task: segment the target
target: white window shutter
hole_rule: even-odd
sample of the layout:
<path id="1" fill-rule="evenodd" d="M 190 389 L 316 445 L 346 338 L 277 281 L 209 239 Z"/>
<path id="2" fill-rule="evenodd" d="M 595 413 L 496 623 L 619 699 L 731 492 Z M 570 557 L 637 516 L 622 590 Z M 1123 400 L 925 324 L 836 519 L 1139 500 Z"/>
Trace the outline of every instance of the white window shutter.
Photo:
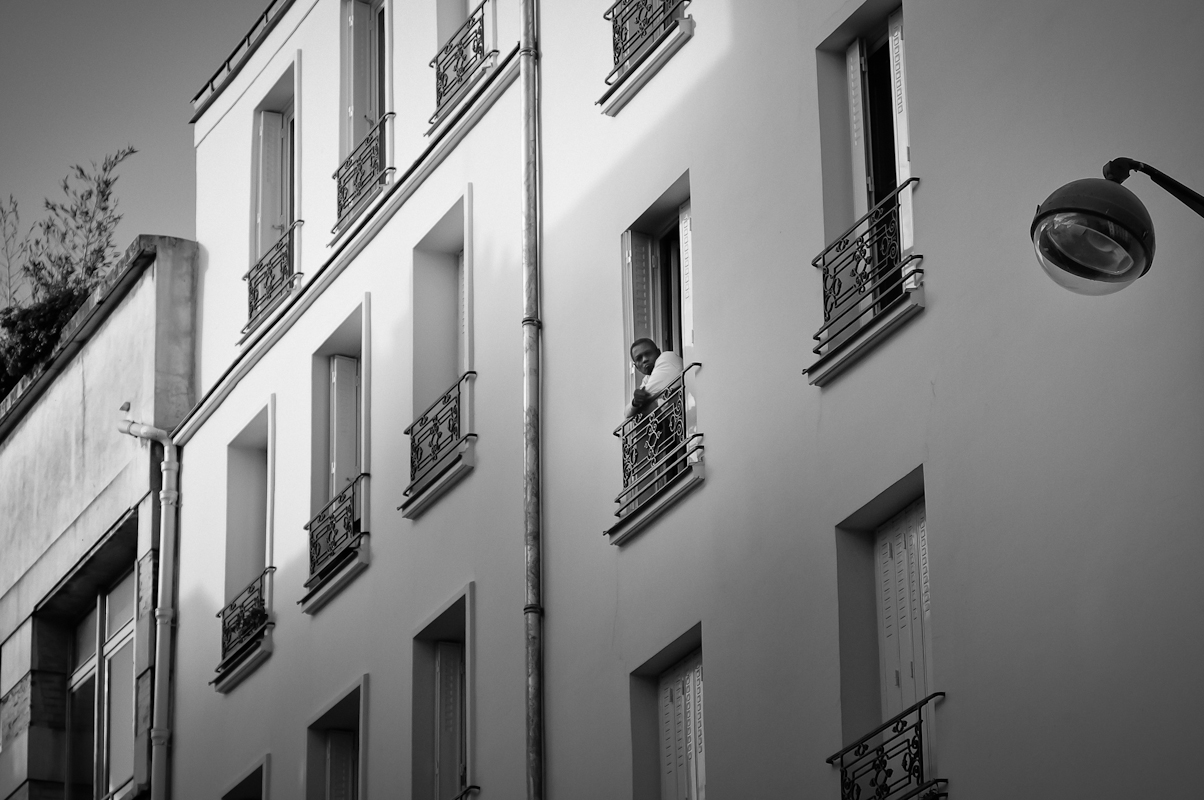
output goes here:
<path id="1" fill-rule="evenodd" d="M 901 711 L 901 678 L 899 636 L 899 628 L 897 620 L 897 584 L 893 535 L 893 521 L 879 530 L 876 542 L 877 563 L 879 642 L 882 713 L 885 720 Z"/>
<path id="2" fill-rule="evenodd" d="M 853 219 L 859 219 L 868 212 L 867 132 L 865 128 L 864 81 L 865 53 L 864 42 L 858 39 L 850 44 L 846 52 L 846 80 L 848 93 L 853 211 Z"/>
<path id="3" fill-rule="evenodd" d="M 448 800 L 453 797 L 462 789 L 466 775 L 464 732 L 464 646 L 457 642 L 438 642 L 436 646 L 436 679 L 437 697 L 435 742 L 436 760 L 436 800 Z"/>
<path id="4" fill-rule="evenodd" d="M 653 280 L 651 258 L 652 243 L 648 236 L 631 230 L 624 232 L 622 237 L 624 309 L 625 324 L 624 357 L 626 366 L 627 382 L 624 400 L 629 400 L 640 380 L 636 375 L 630 359 L 631 344 L 638 338 L 654 338 Z"/>
<path id="5" fill-rule="evenodd" d="M 352 110 L 350 124 L 349 152 L 363 140 L 373 124 L 368 121 L 371 114 L 370 58 L 371 8 L 367 3 L 355 0 L 351 3 L 352 9 L 352 55 L 351 100 Z"/>
<path id="6" fill-rule="evenodd" d="M 691 203 L 687 201 L 679 207 L 680 263 L 681 303 L 681 347 L 683 360 L 687 365 L 693 360 L 694 326 L 692 301 L 694 286 L 692 264 L 692 226 Z"/>
<path id="7" fill-rule="evenodd" d="M 359 475 L 358 454 L 359 407 L 358 386 L 358 360 L 352 357 L 336 355 L 330 357 L 330 487 L 332 499 Z"/>
<path id="8" fill-rule="evenodd" d="M 900 186 L 911 177 L 911 166 L 903 27 L 903 18 L 901 8 L 890 16 L 888 22 L 888 34 L 891 80 L 891 89 L 896 155 L 896 180 Z M 906 255 L 913 247 L 913 231 L 911 187 L 907 187 L 899 193 L 899 205 L 900 246 Z"/>
<path id="9" fill-rule="evenodd" d="M 468 306 L 468 286 L 464 251 L 462 250 L 458 253 L 457 276 L 458 316 L 458 340 L 457 344 L 458 362 L 458 374 L 463 374 L 468 368 L 467 348 L 468 328 L 467 310 Z"/>
<path id="10" fill-rule="evenodd" d="M 661 800 L 705 800 L 702 668 L 702 651 L 698 651 L 662 675 L 658 687 L 661 733 Z"/>
<path id="11" fill-rule="evenodd" d="M 882 675 L 882 711 L 884 719 L 891 718 L 926 695 L 926 662 L 924 633 L 927 598 L 927 553 L 924 502 L 919 500 L 878 529 L 876 542 L 879 588 L 879 644 Z"/>
<path id="12" fill-rule="evenodd" d="M 281 207 L 282 183 L 281 167 L 284 155 L 282 134 L 284 123 L 283 114 L 263 110 L 259 115 L 258 145 L 259 149 L 258 170 L 258 190 L 256 214 L 257 220 L 256 242 L 257 248 L 256 259 L 261 258 L 280 239 L 282 231 L 277 228 L 286 210 Z"/>
<path id="13" fill-rule="evenodd" d="M 705 771 L 703 751 L 704 734 L 703 725 L 702 663 L 700 651 L 687 660 L 684 673 L 684 688 L 688 713 L 687 757 L 689 766 L 688 783 L 690 800 L 705 800 Z"/>
<path id="14" fill-rule="evenodd" d="M 356 734 L 351 731 L 330 729 L 326 733 L 326 800 L 356 800 L 357 770 L 357 755 Z"/>
<path id="15" fill-rule="evenodd" d="M 658 689 L 658 697 L 660 709 L 661 745 L 661 798 L 675 798 L 677 794 L 677 751 L 675 743 L 675 709 L 671 675 L 661 677 Z"/>

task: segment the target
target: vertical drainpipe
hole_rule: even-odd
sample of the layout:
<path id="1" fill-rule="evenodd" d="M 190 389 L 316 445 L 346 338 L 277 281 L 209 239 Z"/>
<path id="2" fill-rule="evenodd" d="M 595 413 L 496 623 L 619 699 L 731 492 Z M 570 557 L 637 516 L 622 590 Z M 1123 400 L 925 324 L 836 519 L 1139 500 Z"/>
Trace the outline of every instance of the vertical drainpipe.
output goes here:
<path id="1" fill-rule="evenodd" d="M 540 314 L 540 147 L 538 17 L 537 0 L 521 0 L 520 73 L 522 113 L 523 174 L 522 183 L 522 251 L 524 314 L 523 320 L 524 484 L 525 568 L 526 573 L 525 638 L 527 682 L 526 715 L 526 771 L 528 800 L 544 800 L 543 626 L 541 552 L 542 519 L 541 515 L 540 362 L 541 327 Z"/>
<path id="2" fill-rule="evenodd" d="M 119 431 L 135 437 L 158 442 L 163 448 L 160 526 L 158 592 L 155 614 L 156 625 L 151 736 L 151 800 L 167 800 L 167 748 L 170 737 L 169 695 L 171 667 L 171 627 L 173 618 L 174 576 L 177 512 L 179 501 L 178 483 L 179 465 L 177 447 L 167 432 L 126 418 L 118 423 Z M 129 403 L 125 403 L 120 410 L 129 412 Z"/>

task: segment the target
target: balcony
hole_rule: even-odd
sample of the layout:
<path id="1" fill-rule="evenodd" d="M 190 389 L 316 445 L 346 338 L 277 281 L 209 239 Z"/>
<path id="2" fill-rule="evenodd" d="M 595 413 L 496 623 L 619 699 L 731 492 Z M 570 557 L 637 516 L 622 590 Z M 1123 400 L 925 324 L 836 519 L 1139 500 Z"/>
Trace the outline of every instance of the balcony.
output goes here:
<path id="1" fill-rule="evenodd" d="M 496 47 L 496 8 L 493 0 L 485 0 L 470 13 L 461 27 L 451 35 L 430 63 L 436 73 L 436 109 L 429 121 L 434 127 L 448 117 L 451 110 L 466 96 L 473 85 L 496 65 L 498 51 Z"/>
<path id="2" fill-rule="evenodd" d="M 333 176 L 336 181 L 338 221 L 332 232 L 343 230 L 348 222 L 378 193 L 385 182 L 386 177 L 392 170 L 387 161 L 385 127 L 395 114 L 389 112 L 384 114 L 364 139 L 348 156 Z"/>
<path id="3" fill-rule="evenodd" d="M 618 0 L 603 15 L 612 27 L 613 68 L 606 77 L 605 82 L 609 89 L 598 102 L 606 114 L 614 116 L 652 76 L 656 74 L 668 59 L 692 37 L 694 32 L 694 19 L 685 15 L 685 8 L 692 0 Z"/>
<path id="4" fill-rule="evenodd" d="M 472 388 L 477 372 L 468 370 L 403 432 L 410 437 L 411 480 L 404 493 L 406 500 L 399 508 L 406 518 L 413 519 L 420 515 L 431 503 L 455 485 L 475 464 L 475 434 L 472 430 Z"/>
<path id="5" fill-rule="evenodd" d="M 248 324 L 241 330 L 244 335 L 248 335 L 264 321 L 290 293 L 302 275 L 294 272 L 294 246 L 297 229 L 303 224 L 303 220 L 296 220 L 284 231 L 280 239 L 267 252 L 242 278 L 248 282 Z"/>
<path id="6" fill-rule="evenodd" d="M 309 578 L 304 585 L 308 592 L 299 602 L 305 613 L 313 614 L 369 565 L 368 534 L 363 525 L 365 499 L 368 475 L 362 473 L 327 503 L 305 527 L 309 534 Z"/>
<path id="7" fill-rule="evenodd" d="M 623 488 L 615 500 L 619 507 L 615 514 L 618 520 L 606 533 L 613 544 L 619 544 L 645 527 L 703 480 L 703 434 L 697 431 L 694 399 L 686 378 L 702 364 L 694 362 L 661 393 L 654 408 L 647 413 L 630 417 L 613 434 L 621 440 Z"/>
<path id="8" fill-rule="evenodd" d="M 812 384 L 823 386 L 881 342 L 889 333 L 923 309 L 923 270 L 919 268 L 920 254 L 912 252 L 910 245 L 910 198 L 912 186 L 919 178 L 911 178 L 886 197 L 820 253 L 811 263 L 822 271 L 824 324 L 814 336 L 818 344 L 812 351 L 819 357 L 806 371 Z"/>
<path id="9" fill-rule="evenodd" d="M 931 800 L 947 797 L 947 780 L 928 776 L 925 767 L 926 754 L 925 750 L 923 712 L 929 703 L 946 695 L 938 691 L 916 703 L 857 741 L 827 759 L 828 763 L 841 768 L 841 800 L 859 800 L 863 798 L 877 800 L 908 800 L 912 798 Z"/>
<path id="10" fill-rule="evenodd" d="M 270 629 L 272 625 L 270 610 L 270 579 L 276 568 L 269 566 L 216 615 L 221 619 L 221 660 L 216 670 L 217 676 L 213 682 L 219 692 L 227 692 L 240 682 L 271 653 Z"/>

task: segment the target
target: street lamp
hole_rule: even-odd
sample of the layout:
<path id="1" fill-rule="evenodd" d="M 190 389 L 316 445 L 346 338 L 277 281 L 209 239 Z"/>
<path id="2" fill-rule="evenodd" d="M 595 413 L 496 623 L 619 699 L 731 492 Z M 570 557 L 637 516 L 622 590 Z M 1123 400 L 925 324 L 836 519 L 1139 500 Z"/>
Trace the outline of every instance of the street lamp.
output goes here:
<path id="1" fill-rule="evenodd" d="M 1145 173 L 1155 182 L 1198 214 L 1204 217 L 1204 197 L 1152 167 L 1129 158 L 1118 158 L 1107 163 L 1103 169 L 1104 178 L 1090 178 L 1073 181 L 1056 190 L 1038 207 L 1030 231 L 1038 260 L 1045 272 L 1058 284 L 1077 293 L 1089 295 L 1110 294 L 1128 286 L 1148 271 L 1155 252 L 1153 224 L 1148 212 L 1138 197 L 1120 184 L 1135 170 Z"/>

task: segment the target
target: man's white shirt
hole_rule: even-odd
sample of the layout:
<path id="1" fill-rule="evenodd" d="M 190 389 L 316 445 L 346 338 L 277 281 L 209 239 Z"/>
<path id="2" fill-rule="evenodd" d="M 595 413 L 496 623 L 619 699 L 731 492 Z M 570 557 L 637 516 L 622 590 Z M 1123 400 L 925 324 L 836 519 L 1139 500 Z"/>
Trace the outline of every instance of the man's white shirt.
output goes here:
<path id="1" fill-rule="evenodd" d="M 680 376 L 684 368 L 683 359 L 673 351 L 665 351 L 656 359 L 652 372 L 643 378 L 640 387 L 655 397 L 665 390 L 670 384 Z M 626 416 L 632 416 L 636 411 L 629 402 L 625 411 Z"/>

